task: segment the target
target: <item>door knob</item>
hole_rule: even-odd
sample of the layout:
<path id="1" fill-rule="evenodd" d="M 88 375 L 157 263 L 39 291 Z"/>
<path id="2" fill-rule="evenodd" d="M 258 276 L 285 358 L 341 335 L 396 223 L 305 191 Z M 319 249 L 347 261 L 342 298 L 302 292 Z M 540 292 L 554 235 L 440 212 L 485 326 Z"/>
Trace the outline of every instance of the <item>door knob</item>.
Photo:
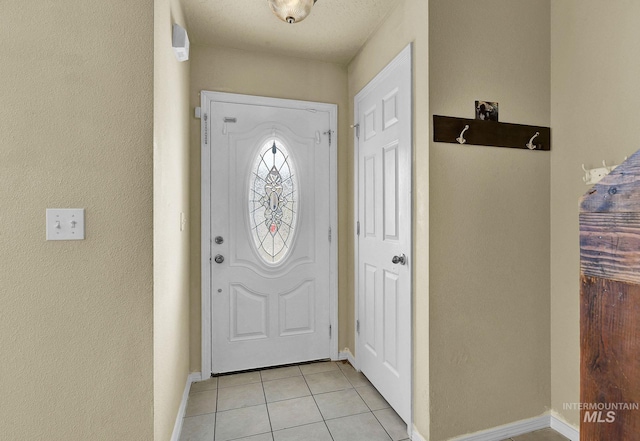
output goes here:
<path id="1" fill-rule="evenodd" d="M 218 254 L 214 257 L 215 262 L 219 264 L 223 263 L 224 261 L 224 257 L 222 255 Z"/>
<path id="2" fill-rule="evenodd" d="M 393 264 L 397 264 L 406 265 L 406 256 L 403 254 L 402 254 L 398 256 L 395 256 L 392 258 L 392 262 Z"/>

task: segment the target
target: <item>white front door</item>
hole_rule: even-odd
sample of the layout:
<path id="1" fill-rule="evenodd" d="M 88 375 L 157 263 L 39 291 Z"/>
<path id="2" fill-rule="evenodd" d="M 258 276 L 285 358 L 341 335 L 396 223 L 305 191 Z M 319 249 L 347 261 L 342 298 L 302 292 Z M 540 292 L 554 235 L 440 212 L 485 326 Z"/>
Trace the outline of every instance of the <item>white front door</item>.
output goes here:
<path id="1" fill-rule="evenodd" d="M 411 47 L 409 46 L 355 97 L 355 117 L 359 125 L 356 138 L 358 171 L 357 186 L 359 233 L 357 240 L 358 303 L 357 312 L 358 331 L 356 356 L 358 367 L 408 424 L 411 417 L 411 337 L 412 327 L 411 272 L 412 220 L 411 210 L 412 172 L 412 108 Z"/>
<path id="2" fill-rule="evenodd" d="M 209 204 L 208 209 L 210 246 L 211 372 L 221 373 L 331 357 L 331 271 L 332 255 L 330 231 L 332 224 L 330 147 L 331 111 L 318 109 L 315 104 L 225 94 L 203 93 L 204 126 L 203 147 L 210 148 Z"/>

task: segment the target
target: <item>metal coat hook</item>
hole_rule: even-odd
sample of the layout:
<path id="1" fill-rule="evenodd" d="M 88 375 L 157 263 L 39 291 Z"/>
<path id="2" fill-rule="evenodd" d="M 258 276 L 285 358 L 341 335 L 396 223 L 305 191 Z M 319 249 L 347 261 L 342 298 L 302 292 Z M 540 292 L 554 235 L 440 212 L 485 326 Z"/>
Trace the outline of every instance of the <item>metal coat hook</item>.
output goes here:
<path id="1" fill-rule="evenodd" d="M 582 169 L 586 175 L 583 177 L 583 181 L 588 185 L 592 185 L 598 183 L 605 176 L 613 171 L 619 165 L 614 165 L 608 166 L 605 159 L 602 162 L 603 167 L 595 168 L 591 169 L 587 169 L 583 163 L 582 165 Z M 625 157 L 624 159 L 625 161 L 629 158 Z"/>
<path id="2" fill-rule="evenodd" d="M 534 139 L 540 135 L 540 133 L 538 132 L 536 132 L 526 145 L 528 149 L 533 150 L 534 150 L 538 147 L 534 144 L 533 143 Z"/>
<path id="3" fill-rule="evenodd" d="M 608 170 L 610 172 L 612 172 L 619 164 L 608 166 L 606 164 L 606 160 L 603 160 L 602 163 L 604 168 Z M 623 161 L 623 162 L 627 160 L 628 158 L 626 155 Z M 584 166 L 583 164 L 583 168 L 584 170 Z"/>
<path id="4" fill-rule="evenodd" d="M 460 135 L 456 140 L 461 144 L 465 144 L 466 143 L 466 139 L 464 137 L 464 133 L 469 129 L 469 125 L 465 125 L 465 126 Z"/>

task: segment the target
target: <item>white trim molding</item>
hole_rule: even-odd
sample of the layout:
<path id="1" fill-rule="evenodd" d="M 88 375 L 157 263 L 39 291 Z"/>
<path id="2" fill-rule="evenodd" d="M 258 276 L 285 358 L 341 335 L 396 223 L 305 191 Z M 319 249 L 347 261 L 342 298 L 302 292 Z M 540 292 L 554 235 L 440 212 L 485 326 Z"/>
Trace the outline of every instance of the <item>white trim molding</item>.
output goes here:
<path id="1" fill-rule="evenodd" d="M 347 360 L 357 371 L 357 368 L 355 358 L 351 352 L 348 348 L 343 349 L 345 350 L 339 352 L 338 360 Z"/>
<path id="2" fill-rule="evenodd" d="M 412 429 L 411 440 L 412 441 L 427 441 L 427 439 L 421 435 L 417 428 L 416 429 L 415 424 Z"/>
<path id="3" fill-rule="evenodd" d="M 453 438 L 449 441 L 498 441 L 542 429 L 549 428 L 550 426 L 550 415 L 546 414 L 541 416 L 523 420 L 511 423 L 486 430 Z"/>
<path id="4" fill-rule="evenodd" d="M 572 441 L 580 441 L 579 432 L 576 428 L 572 426 L 563 420 L 555 413 L 548 413 L 540 416 L 511 423 L 482 431 L 453 438 L 449 441 L 497 441 L 543 429 L 550 428 Z M 413 441 L 422 439 L 420 438 L 412 438 Z M 414 427 L 414 434 L 416 433 Z"/>
<path id="5" fill-rule="evenodd" d="M 579 430 L 562 419 L 559 415 L 552 411 L 550 418 L 550 427 L 557 432 L 572 441 L 580 441 Z"/>
<path id="6" fill-rule="evenodd" d="M 201 380 L 201 373 L 192 373 L 188 375 L 180 406 L 177 414 L 171 441 L 179 441 L 180 436 L 182 431 L 183 423 L 191 385 L 193 383 Z"/>

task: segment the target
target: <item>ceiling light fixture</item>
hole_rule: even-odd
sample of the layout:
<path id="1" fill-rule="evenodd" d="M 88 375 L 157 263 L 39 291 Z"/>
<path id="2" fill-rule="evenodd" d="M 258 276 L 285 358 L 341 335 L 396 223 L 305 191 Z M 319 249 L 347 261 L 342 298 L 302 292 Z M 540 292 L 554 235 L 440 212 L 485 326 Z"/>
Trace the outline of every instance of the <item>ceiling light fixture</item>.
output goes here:
<path id="1" fill-rule="evenodd" d="M 317 0 L 267 0 L 274 14 L 284 21 L 291 24 L 297 23 L 305 19 L 309 14 L 313 5 L 315 4 Z"/>

